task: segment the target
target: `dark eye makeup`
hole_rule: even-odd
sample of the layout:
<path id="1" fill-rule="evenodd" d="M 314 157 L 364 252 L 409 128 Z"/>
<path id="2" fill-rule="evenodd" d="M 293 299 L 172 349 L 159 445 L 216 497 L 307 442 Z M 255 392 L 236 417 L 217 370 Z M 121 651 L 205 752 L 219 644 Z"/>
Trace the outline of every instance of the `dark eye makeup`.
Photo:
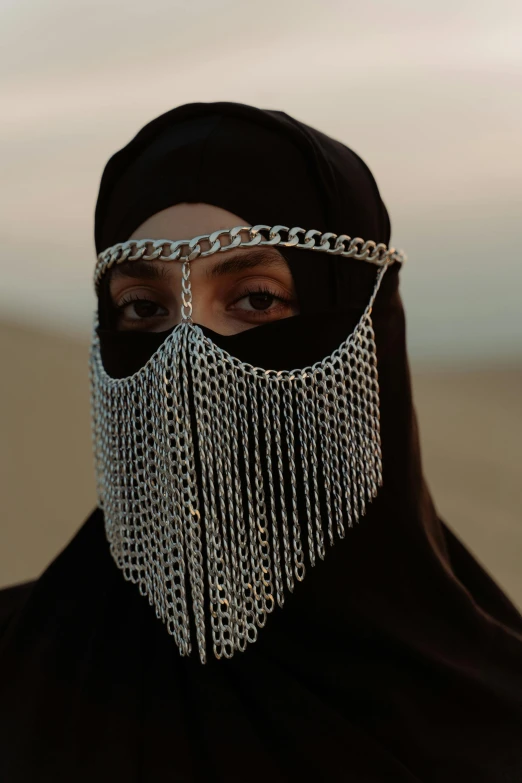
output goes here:
<path id="1" fill-rule="evenodd" d="M 125 295 L 119 304 L 114 306 L 120 319 L 125 316 L 124 311 L 132 305 L 135 316 L 140 319 L 144 319 L 161 316 L 168 315 L 168 310 L 160 305 L 158 302 L 141 295 L 129 293 Z"/>
<path id="2" fill-rule="evenodd" d="M 284 309 L 292 303 L 292 298 L 284 296 L 265 285 L 247 287 L 225 308 L 237 317 L 243 316 L 250 319 L 255 318 L 260 319 L 268 317 Z M 156 300 L 140 294 L 130 292 L 124 295 L 119 303 L 114 305 L 120 323 L 131 322 L 142 322 L 151 321 L 169 316 L 169 311 Z M 237 306 L 245 299 L 249 306 Z"/>
<path id="3" fill-rule="evenodd" d="M 247 288 L 242 291 L 240 296 L 237 296 L 232 305 L 236 304 L 244 299 L 248 299 L 252 307 L 257 311 L 264 311 L 268 309 L 275 299 L 278 303 L 288 304 L 292 301 L 290 297 L 285 297 L 278 293 L 272 290 L 267 286 L 261 286 L 257 287 Z"/>

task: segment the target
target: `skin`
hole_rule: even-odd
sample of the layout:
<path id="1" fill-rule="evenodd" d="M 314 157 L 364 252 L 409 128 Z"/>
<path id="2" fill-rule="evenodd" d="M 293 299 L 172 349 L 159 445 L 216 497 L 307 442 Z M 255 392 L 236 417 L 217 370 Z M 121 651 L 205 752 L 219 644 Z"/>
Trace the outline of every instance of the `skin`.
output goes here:
<path id="1" fill-rule="evenodd" d="M 298 313 L 298 304 L 292 276 L 286 261 L 276 249 L 255 247 L 237 249 L 194 260 L 191 264 L 191 275 L 193 302 L 193 321 L 224 335 L 239 333 L 263 323 L 289 317 Z M 118 313 L 118 329 L 158 332 L 168 329 L 181 321 L 181 262 L 157 261 L 150 262 L 130 261 L 111 269 L 110 286 L 111 300 Z M 175 205 L 153 215 L 137 228 L 130 239 L 189 239 L 195 236 L 246 224 L 242 218 L 218 207 L 201 203 L 191 204 L 182 203 Z"/>

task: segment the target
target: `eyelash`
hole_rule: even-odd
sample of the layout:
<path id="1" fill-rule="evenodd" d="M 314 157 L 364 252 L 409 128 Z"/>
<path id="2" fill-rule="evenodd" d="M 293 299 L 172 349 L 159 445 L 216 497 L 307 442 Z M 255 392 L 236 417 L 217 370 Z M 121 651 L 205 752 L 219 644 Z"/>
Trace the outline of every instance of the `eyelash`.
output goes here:
<path id="1" fill-rule="evenodd" d="M 234 304 L 249 296 L 259 294 L 270 296 L 282 303 L 288 303 L 292 300 L 288 297 L 284 297 L 276 293 L 267 286 L 264 287 L 248 288 L 243 291 L 240 296 L 236 298 L 232 304 Z M 138 302 L 151 302 L 152 300 L 138 294 L 127 294 L 116 307 L 119 312 L 123 311 L 124 308 L 130 304 Z"/>
<path id="2" fill-rule="evenodd" d="M 236 298 L 232 304 L 235 304 L 245 298 L 249 296 L 258 294 L 270 296 L 279 301 L 285 303 L 291 302 L 290 298 L 282 296 L 276 293 L 267 286 L 263 287 L 259 287 L 250 289 L 248 288 L 243 291 L 240 296 Z"/>
<path id="3" fill-rule="evenodd" d="M 115 306 L 118 311 L 123 310 L 126 306 L 132 303 L 141 302 L 151 302 L 154 301 L 146 297 L 135 294 L 129 293 L 131 294 L 126 294 L 119 304 Z"/>

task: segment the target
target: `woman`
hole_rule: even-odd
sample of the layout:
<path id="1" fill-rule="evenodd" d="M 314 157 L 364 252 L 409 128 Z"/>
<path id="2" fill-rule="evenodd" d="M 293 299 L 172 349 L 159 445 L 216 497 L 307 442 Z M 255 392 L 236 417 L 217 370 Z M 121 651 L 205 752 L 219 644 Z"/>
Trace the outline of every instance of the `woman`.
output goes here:
<path id="1" fill-rule="evenodd" d="M 0 655 L 2 720 L 1 780 L 48 780 L 271 780 L 504 782 L 522 779 L 522 617 L 501 590 L 437 515 L 423 479 L 409 376 L 398 274 L 404 256 L 389 247 L 390 221 L 370 170 L 351 150 L 284 114 L 228 103 L 180 106 L 153 121 L 106 164 L 96 210 L 98 320 L 91 360 L 94 437 L 100 506 L 36 583 L 4 591 L 5 618 Z"/>

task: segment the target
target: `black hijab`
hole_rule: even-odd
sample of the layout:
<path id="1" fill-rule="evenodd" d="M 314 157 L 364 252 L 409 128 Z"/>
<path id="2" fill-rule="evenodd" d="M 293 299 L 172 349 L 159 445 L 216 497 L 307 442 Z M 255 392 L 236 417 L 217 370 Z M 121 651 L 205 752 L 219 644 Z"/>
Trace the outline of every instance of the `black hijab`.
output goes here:
<path id="1" fill-rule="evenodd" d="M 373 313 L 379 364 L 384 485 L 363 519 L 308 574 L 282 609 L 275 608 L 257 642 L 230 660 L 182 658 L 146 600 L 121 576 L 108 551 L 101 512 L 97 510 L 36 583 L 2 592 L 5 620 L 0 649 L 1 781 L 265 781 L 322 780 L 363 782 L 518 783 L 522 778 L 522 617 L 501 590 L 438 516 L 423 479 L 406 352 L 404 315 L 398 291 L 398 269 L 386 273 Z M 296 225 L 389 242 L 390 225 L 374 179 L 364 163 L 349 149 L 279 112 L 267 112 L 235 104 L 196 104 L 178 108 L 154 120 L 109 161 L 103 176 L 96 213 L 96 249 L 124 240 L 146 217 L 178 201 L 202 201 L 226 208 L 252 223 Z M 222 339 L 230 352 L 265 366 L 307 363 L 331 352 L 366 304 L 376 273 L 368 264 L 296 250 L 285 251 L 296 283 L 302 315 Z M 143 360 L 161 335 L 132 335 L 126 350 L 108 321 L 103 324 L 104 360 L 122 374 Z"/>

